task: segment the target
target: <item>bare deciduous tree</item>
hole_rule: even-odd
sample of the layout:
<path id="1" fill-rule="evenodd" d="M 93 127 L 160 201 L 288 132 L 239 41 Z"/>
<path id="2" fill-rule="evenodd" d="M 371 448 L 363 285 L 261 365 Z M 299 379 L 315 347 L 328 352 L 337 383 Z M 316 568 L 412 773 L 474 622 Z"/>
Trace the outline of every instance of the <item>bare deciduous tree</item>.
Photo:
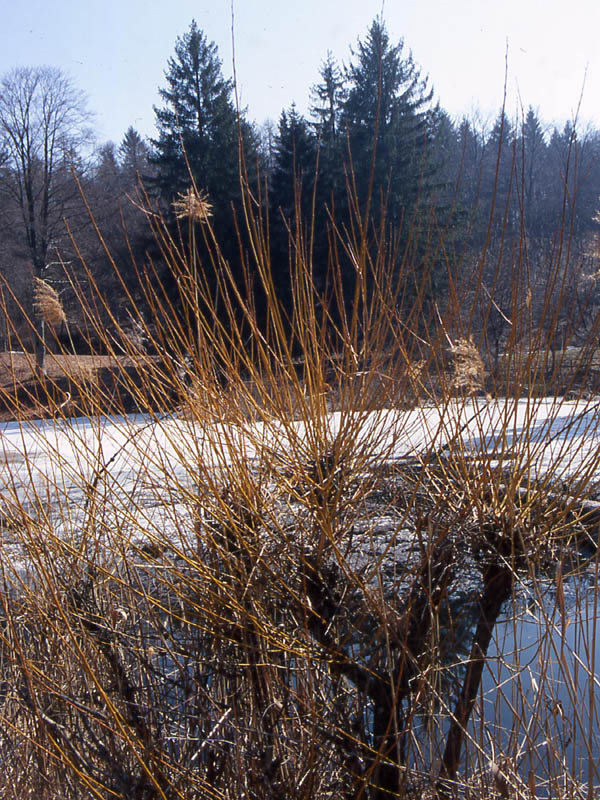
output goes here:
<path id="1" fill-rule="evenodd" d="M 48 258 L 48 251 L 62 229 L 67 203 L 77 195 L 77 188 L 72 176 L 72 168 L 78 159 L 81 148 L 91 135 L 87 125 L 89 116 L 84 95 L 75 88 L 70 78 L 56 67 L 18 67 L 4 75 L 0 82 L 0 151 L 3 155 L 0 171 L 0 181 L 3 191 L 15 203 L 22 226 L 23 240 L 29 255 L 34 277 L 42 277 Z"/>

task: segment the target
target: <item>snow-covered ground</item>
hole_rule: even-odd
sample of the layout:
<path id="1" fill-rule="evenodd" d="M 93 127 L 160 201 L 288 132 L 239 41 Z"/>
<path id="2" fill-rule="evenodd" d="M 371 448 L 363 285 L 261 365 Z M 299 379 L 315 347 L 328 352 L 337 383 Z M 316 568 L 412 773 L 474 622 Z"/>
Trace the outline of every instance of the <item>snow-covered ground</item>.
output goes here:
<path id="1" fill-rule="evenodd" d="M 600 402 L 570 402 L 554 398 L 530 400 L 452 403 L 443 407 L 427 407 L 404 411 L 386 409 L 369 413 L 335 413 L 317 423 L 269 421 L 239 427 L 199 423 L 175 417 L 136 417 L 37 421 L 5 424 L 0 430 L 0 494 L 9 504 L 68 503 L 71 508 L 84 503 L 91 485 L 101 485 L 128 502 L 145 491 L 153 494 L 156 506 L 159 495 L 184 490 L 202 478 L 238 460 L 259 460 L 266 452 L 283 463 L 310 456 L 315 441 L 337 442 L 346 459 L 356 458 L 359 468 L 384 461 L 427 454 L 445 447 L 459 450 L 471 457 L 483 456 L 504 462 L 528 463 L 528 470 L 562 479 L 575 476 L 590 484 L 600 477 Z"/>
<path id="2" fill-rule="evenodd" d="M 55 491 L 82 488 L 97 475 L 110 475 L 113 480 L 180 479 L 199 469 L 215 468 L 238 458 L 257 459 L 262 448 L 278 452 L 285 458 L 310 447 L 314 434 L 304 422 L 248 424 L 245 428 L 220 425 L 206 425 L 175 417 L 152 418 L 140 416 L 15 422 L 0 427 L 0 490 L 25 496 L 31 491 L 45 494 L 51 486 Z M 319 424 L 330 442 L 352 438 L 354 447 L 375 459 L 395 459 L 429 452 L 449 444 L 473 456 L 486 453 L 497 458 L 526 457 L 538 474 L 550 470 L 565 476 L 591 467 L 600 472 L 600 402 L 567 402 L 557 397 L 532 400 L 453 403 L 443 407 L 424 407 L 408 411 L 382 410 L 362 415 L 333 413 Z"/>

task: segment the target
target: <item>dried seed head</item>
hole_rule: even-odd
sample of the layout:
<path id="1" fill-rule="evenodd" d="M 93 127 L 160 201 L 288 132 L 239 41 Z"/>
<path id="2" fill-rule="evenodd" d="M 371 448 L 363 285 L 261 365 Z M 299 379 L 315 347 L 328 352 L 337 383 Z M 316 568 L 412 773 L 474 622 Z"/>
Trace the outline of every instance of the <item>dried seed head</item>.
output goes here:
<path id="1" fill-rule="evenodd" d="M 452 384 L 454 388 L 464 388 L 470 394 L 483 390 L 486 376 L 484 363 L 471 337 L 459 339 L 450 348 L 453 358 L 454 374 Z"/>
<path id="2" fill-rule="evenodd" d="M 178 219 L 187 218 L 194 221 L 205 222 L 209 219 L 212 214 L 212 206 L 208 199 L 208 194 L 196 191 L 193 187 L 189 187 L 187 192 L 179 193 L 178 199 L 172 205 Z"/>
<path id="3" fill-rule="evenodd" d="M 406 365 L 406 375 L 411 385 L 417 385 L 421 382 L 426 364 L 425 360 L 418 360 L 413 362 L 408 362 Z"/>
<path id="4" fill-rule="evenodd" d="M 38 316 L 46 323 L 52 325 L 56 325 L 68 321 L 58 294 L 56 290 L 48 283 L 37 276 L 34 280 L 34 307 Z"/>

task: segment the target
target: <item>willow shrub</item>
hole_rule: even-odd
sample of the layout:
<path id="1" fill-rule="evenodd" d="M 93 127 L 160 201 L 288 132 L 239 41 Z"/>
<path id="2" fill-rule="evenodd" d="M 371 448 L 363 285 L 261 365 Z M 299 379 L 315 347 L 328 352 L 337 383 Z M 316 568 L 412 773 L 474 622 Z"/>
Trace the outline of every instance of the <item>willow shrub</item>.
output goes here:
<path id="1" fill-rule="evenodd" d="M 548 574 L 559 588 L 552 601 L 532 592 L 549 632 L 556 623 L 554 608 L 568 614 L 563 588 L 589 532 L 599 454 L 590 451 L 574 476 L 563 465 L 578 452 L 569 435 L 596 430 L 598 403 L 582 408 L 558 396 L 548 413 L 561 432 L 551 466 L 540 471 L 539 411 L 563 379 L 546 330 L 556 317 L 554 299 L 542 300 L 536 325 L 523 298 L 523 271 L 517 269 L 506 355 L 494 362 L 487 349 L 484 283 L 485 260 L 470 272 L 443 262 L 443 241 L 431 240 L 417 269 L 383 225 L 376 231 L 357 212 L 350 228 L 332 226 L 328 281 L 314 281 L 310 226 L 298 217 L 290 222 L 290 296 L 282 303 L 270 263 L 267 220 L 249 190 L 239 245 L 247 264 L 243 285 L 222 257 L 210 223 L 210 204 L 193 189 L 177 203 L 177 229 L 147 208 L 160 257 L 139 275 L 139 286 L 119 315 L 82 258 L 86 281 L 74 282 L 90 340 L 115 359 L 111 381 L 71 368 L 64 398 L 48 392 L 54 420 L 32 437 L 4 457 L 0 746 L 4 764 L 1 797 L 192 798 L 376 798 L 438 796 L 576 796 L 599 781 L 591 768 L 555 749 L 544 761 L 525 703 L 514 704 L 513 737 L 506 736 L 500 718 L 472 727 L 494 626 L 511 596 L 517 610 L 524 586 L 539 587 Z M 581 347 L 569 389 L 576 392 L 593 379 L 591 350 Z M 596 720 L 582 717 L 575 722 L 581 747 L 597 753 Z M 557 716 L 550 701 L 534 704 L 535 730 L 555 731 Z M 571 687 L 593 687 L 593 661 L 559 677 Z M 109 433 L 102 414 L 135 409 L 146 415 L 124 416 Z M 6 390 L 17 420 L 26 414 L 24 395 Z M 444 271 L 445 302 L 431 294 Z M 175 293 L 163 290 L 162 269 L 166 263 Z M 49 326 L 46 338 L 60 350 L 59 331 Z"/>

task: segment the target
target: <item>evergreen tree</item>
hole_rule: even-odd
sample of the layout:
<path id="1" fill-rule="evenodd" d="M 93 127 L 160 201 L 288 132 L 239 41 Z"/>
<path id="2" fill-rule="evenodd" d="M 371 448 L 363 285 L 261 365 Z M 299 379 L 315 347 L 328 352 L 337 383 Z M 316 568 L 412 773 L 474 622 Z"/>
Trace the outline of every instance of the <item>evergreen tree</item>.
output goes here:
<path id="1" fill-rule="evenodd" d="M 600 136 L 597 130 L 589 128 L 582 131 L 578 130 L 573 123 L 568 122 L 562 131 L 554 130 L 549 145 L 549 169 L 552 181 L 553 207 L 554 218 L 564 215 L 565 231 L 580 238 L 588 236 L 595 228 L 593 218 L 597 212 L 600 181 Z"/>
<path id="2" fill-rule="evenodd" d="M 124 136 L 118 149 L 119 162 L 126 182 L 130 184 L 134 184 L 141 178 L 146 177 L 148 171 L 149 157 L 149 151 L 148 147 L 136 129 L 130 126 Z"/>
<path id="3" fill-rule="evenodd" d="M 272 182 L 272 200 L 275 210 L 280 210 L 287 219 L 294 217 L 295 203 L 297 195 L 300 202 L 300 212 L 304 216 L 310 212 L 310 204 L 315 178 L 317 147 L 315 139 L 305 118 L 299 114 L 294 103 L 288 111 L 283 111 L 280 117 L 278 135 L 275 142 L 275 164 Z"/>
<path id="4" fill-rule="evenodd" d="M 373 173 L 373 211 L 376 215 L 379 205 L 386 205 L 388 219 L 397 226 L 414 210 L 418 199 L 424 189 L 423 177 L 427 175 L 425 161 L 428 142 L 428 126 L 432 93 L 410 55 L 403 54 L 403 40 L 393 46 L 383 22 L 377 19 L 372 24 L 365 39 L 358 42 L 357 49 L 352 52 L 353 59 L 346 71 L 347 95 L 343 105 L 341 122 L 347 134 L 352 168 L 357 188 L 359 202 L 364 210 Z"/>
<path id="5" fill-rule="evenodd" d="M 449 114 L 438 105 L 428 114 L 427 140 L 429 144 L 427 157 L 430 171 L 429 188 L 432 193 L 432 200 L 435 205 L 436 215 L 440 222 L 451 212 L 454 216 L 456 212 L 455 203 L 456 171 L 461 159 L 461 155 L 458 132 Z"/>
<path id="6" fill-rule="evenodd" d="M 544 194 L 542 182 L 544 165 L 546 153 L 546 141 L 541 123 L 531 105 L 522 126 L 522 174 L 523 208 L 528 235 L 537 238 L 543 233 Z"/>
<path id="7" fill-rule="evenodd" d="M 157 168 L 157 182 L 163 196 L 170 201 L 190 185 L 190 169 L 198 189 L 207 192 L 213 205 L 215 224 L 218 229 L 225 219 L 230 219 L 230 204 L 239 196 L 238 115 L 231 99 L 232 83 L 223 77 L 216 45 L 209 41 L 193 20 L 188 32 L 177 39 L 174 56 L 169 59 L 165 75 L 168 87 L 158 91 L 165 105 L 161 108 L 155 108 L 158 136 L 153 142 L 155 150 L 152 160 Z M 251 128 L 246 124 L 242 124 L 242 134 L 248 139 L 252 139 Z"/>
<path id="8" fill-rule="evenodd" d="M 340 113 L 345 95 L 342 71 L 333 58 L 332 54 L 329 50 L 320 70 L 321 82 L 312 87 L 311 94 L 313 101 L 311 112 L 317 121 L 314 125 L 321 145 L 326 150 L 333 149 L 338 139 L 340 128 Z"/>
<path id="9" fill-rule="evenodd" d="M 275 144 L 277 137 L 277 127 L 273 119 L 267 118 L 263 124 L 257 127 L 257 144 L 261 176 L 270 179 L 275 169 Z"/>
<path id="10" fill-rule="evenodd" d="M 117 151 L 114 143 L 110 141 L 104 144 L 99 148 L 96 159 L 96 164 L 94 174 L 96 181 L 103 186 L 104 191 L 109 192 L 115 197 L 119 196 L 121 192 L 121 169 L 117 157 Z"/>
<path id="11" fill-rule="evenodd" d="M 315 226 L 313 236 L 315 263 L 319 264 L 322 276 L 314 276 L 320 285 L 324 283 L 328 262 L 330 239 L 330 213 L 336 215 L 337 211 L 348 207 L 345 170 L 346 140 L 342 118 L 343 107 L 346 96 L 346 90 L 343 72 L 329 51 L 320 69 L 321 81 L 312 87 L 311 92 L 312 101 L 311 112 L 314 120 L 312 124 L 318 143 L 318 155 L 319 171 L 315 197 Z"/>
<path id="12" fill-rule="evenodd" d="M 302 229 L 306 233 L 308 227 L 312 222 L 312 202 L 315 185 L 317 164 L 317 144 L 315 136 L 306 120 L 292 104 L 289 110 L 282 112 L 279 122 L 278 133 L 274 143 L 274 167 L 271 182 L 270 198 L 271 212 L 271 254 L 274 279 L 281 297 L 288 299 L 290 291 L 289 278 L 289 262 L 291 249 L 290 230 L 295 238 Z"/>
<path id="13" fill-rule="evenodd" d="M 514 129 L 503 108 L 499 113 L 492 129 L 487 138 L 482 166 L 483 170 L 482 196 L 485 226 L 491 221 L 493 234 L 501 240 L 520 231 L 520 215 L 516 179 L 516 145 Z"/>
<path id="14" fill-rule="evenodd" d="M 345 154 L 343 126 L 341 120 L 343 105 L 346 96 L 344 79 L 341 69 L 334 60 L 332 55 L 329 51 L 320 69 L 321 82 L 311 88 L 312 105 L 310 110 L 314 120 L 313 127 L 319 143 L 319 160 L 320 164 L 319 195 L 323 202 L 331 204 L 334 198 L 344 187 L 344 171 L 343 167 Z"/>
<path id="15" fill-rule="evenodd" d="M 481 200 L 484 156 L 485 152 L 485 137 L 483 132 L 476 127 L 475 123 L 464 117 L 458 126 L 457 135 L 457 157 L 455 165 L 455 179 L 458 209 L 469 227 L 481 230 L 483 213 Z"/>
<path id="16" fill-rule="evenodd" d="M 547 148 L 544 181 L 548 195 L 545 206 L 544 233 L 549 238 L 554 238 L 559 229 L 568 233 L 575 209 L 576 188 L 578 183 L 578 167 L 580 163 L 580 144 L 578 140 L 577 132 L 571 123 L 567 123 L 561 131 L 555 127 L 551 133 Z"/>
<path id="17" fill-rule="evenodd" d="M 240 243 L 232 209 L 239 208 L 241 201 L 239 146 L 240 136 L 245 149 L 245 162 L 251 169 L 255 161 L 255 143 L 253 130 L 238 114 L 232 100 L 232 83 L 224 78 L 216 47 L 192 20 L 189 31 L 177 39 L 174 56 L 169 59 L 165 74 L 167 87 L 159 91 L 165 106 L 155 109 L 158 137 L 153 141 L 154 151 L 151 160 L 156 169 L 155 181 L 164 199 L 172 203 L 179 193 L 187 192 L 193 180 L 198 191 L 207 193 L 212 209 L 211 223 L 223 255 L 229 262 L 241 292 L 245 286 L 244 265 L 240 256 Z M 214 284 L 217 278 L 211 270 L 212 259 L 204 249 L 204 242 L 196 240 L 197 251 L 208 282 Z M 175 295 L 177 290 L 174 284 L 172 290 Z"/>

